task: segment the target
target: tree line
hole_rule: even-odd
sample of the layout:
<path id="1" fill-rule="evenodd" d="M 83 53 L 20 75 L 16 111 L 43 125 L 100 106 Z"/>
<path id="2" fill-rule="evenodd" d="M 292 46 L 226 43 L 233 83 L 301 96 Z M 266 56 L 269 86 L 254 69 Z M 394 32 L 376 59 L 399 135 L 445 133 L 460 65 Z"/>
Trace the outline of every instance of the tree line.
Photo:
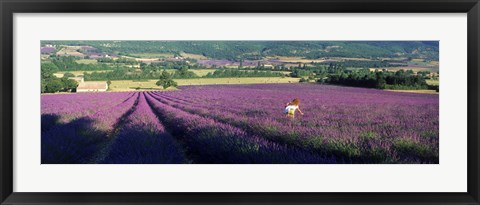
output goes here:
<path id="1" fill-rule="evenodd" d="M 58 78 L 52 74 L 56 71 L 52 64 L 48 64 L 42 63 L 41 68 L 41 93 L 45 93 L 66 92 L 71 92 L 75 91 L 78 85 L 78 84 L 75 80 L 69 79 L 67 78 L 72 75 L 66 75 L 61 78 Z"/>
<path id="2" fill-rule="evenodd" d="M 429 89 L 433 89 L 438 91 L 438 86 L 431 86 L 427 84 L 425 78 L 420 75 L 416 75 L 412 74 L 412 71 L 407 71 L 401 70 L 394 72 L 376 71 L 372 72 L 367 69 L 362 69 L 360 70 L 347 73 L 333 74 L 329 75 L 325 82 L 331 84 L 343 85 L 350 86 L 371 88 L 384 89 L 403 89 L 410 90 Z"/>
<path id="3" fill-rule="evenodd" d="M 220 70 L 216 70 L 213 72 L 209 72 L 206 76 L 205 74 L 204 78 L 216 78 L 237 77 L 280 77 L 285 75 L 279 72 L 265 71 L 260 71 L 256 70 L 252 71 L 247 70 L 227 69 L 218 69 Z"/>
<path id="4" fill-rule="evenodd" d="M 76 61 L 80 59 L 80 58 L 72 56 L 51 56 L 49 61 L 43 63 L 50 64 L 47 66 L 49 66 L 55 71 L 72 71 L 81 70 L 85 71 L 104 70 L 110 70 L 115 68 L 103 63 L 97 64 L 89 64 L 77 63 Z"/>
<path id="5" fill-rule="evenodd" d="M 83 76 L 86 81 L 107 80 L 136 80 L 159 79 L 164 72 L 168 72 L 171 78 L 176 79 L 206 78 L 215 78 L 238 77 L 280 77 L 285 75 L 279 72 L 251 70 L 223 69 L 219 69 L 209 73 L 203 77 L 199 76 L 192 71 L 186 67 L 180 67 L 182 68 L 172 70 L 160 69 L 145 69 L 123 68 L 119 68 L 114 70 L 110 72 L 97 72 L 87 73 L 85 72 Z"/>
<path id="6" fill-rule="evenodd" d="M 144 53 L 174 53 L 179 54 L 183 52 L 197 54 L 216 59 L 225 59 L 232 60 L 249 59 L 253 60 L 268 56 L 297 56 L 304 57 L 308 59 L 316 59 L 326 57 L 360 57 L 365 58 L 388 57 L 397 57 L 399 56 L 416 58 L 420 57 L 438 60 L 438 42 L 432 41 L 425 42 L 419 41 L 42 41 L 42 45 L 48 44 L 61 45 L 89 45 L 98 48 L 99 52 L 122 54 L 122 55 Z"/>

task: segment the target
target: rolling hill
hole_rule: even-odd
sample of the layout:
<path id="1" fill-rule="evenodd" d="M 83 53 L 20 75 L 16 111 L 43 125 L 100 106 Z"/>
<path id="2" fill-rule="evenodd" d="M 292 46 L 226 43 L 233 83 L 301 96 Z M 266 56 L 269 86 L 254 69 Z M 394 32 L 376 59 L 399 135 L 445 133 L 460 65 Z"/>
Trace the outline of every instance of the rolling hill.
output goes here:
<path id="1" fill-rule="evenodd" d="M 430 60 L 438 60 L 439 45 L 438 41 L 42 41 L 42 45 L 50 44 L 59 45 L 88 45 L 99 49 L 99 51 L 120 54 L 149 53 L 179 53 L 183 52 L 202 55 L 214 59 L 224 59 L 233 60 L 248 59 L 253 60 L 260 59 L 266 56 L 290 56 L 303 57 L 309 59 L 316 59 L 326 57 L 374 58 L 393 58 L 397 57 L 420 58 Z"/>

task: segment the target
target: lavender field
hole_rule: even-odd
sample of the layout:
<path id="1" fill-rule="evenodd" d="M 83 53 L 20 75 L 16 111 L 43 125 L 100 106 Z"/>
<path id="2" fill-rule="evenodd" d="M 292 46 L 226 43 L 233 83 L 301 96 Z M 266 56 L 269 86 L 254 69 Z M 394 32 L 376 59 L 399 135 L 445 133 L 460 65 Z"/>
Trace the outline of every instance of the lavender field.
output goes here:
<path id="1" fill-rule="evenodd" d="M 439 163 L 439 95 L 394 92 L 372 89 L 310 84 L 266 84 L 262 85 L 223 85 L 185 86 L 176 91 L 153 92 L 120 92 L 43 95 L 41 99 L 42 119 L 42 148 L 41 158 L 43 164 L 76 164 L 80 163 L 133 164 L 175 164 L 179 163 L 222 164 L 339 164 L 347 163 L 368 164 L 400 163 L 404 164 Z M 294 98 L 302 99 L 300 106 L 305 115 L 296 114 L 294 121 L 283 114 L 283 108 Z"/>

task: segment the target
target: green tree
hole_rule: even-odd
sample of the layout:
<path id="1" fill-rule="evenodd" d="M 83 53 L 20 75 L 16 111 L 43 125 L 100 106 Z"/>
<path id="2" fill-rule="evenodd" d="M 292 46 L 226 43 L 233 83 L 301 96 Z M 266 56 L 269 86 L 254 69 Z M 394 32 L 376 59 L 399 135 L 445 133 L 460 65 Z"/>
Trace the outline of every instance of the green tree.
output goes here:
<path id="1" fill-rule="evenodd" d="M 164 70 L 160 76 L 160 78 L 156 83 L 157 86 L 161 86 L 165 89 L 169 88 L 170 87 L 177 87 L 177 83 L 174 81 L 173 80 L 171 75 L 165 70 Z"/>
<path id="2" fill-rule="evenodd" d="M 46 89 L 46 80 L 45 79 L 41 79 L 41 93 L 45 93 Z"/>
<path id="3" fill-rule="evenodd" d="M 61 79 L 61 80 L 63 84 L 63 91 L 72 91 L 76 90 L 76 89 L 78 85 L 78 84 L 75 80 L 69 79 L 64 77 L 64 78 Z"/>
<path id="4" fill-rule="evenodd" d="M 189 71 L 187 67 L 183 66 L 174 73 L 174 76 L 170 76 L 173 78 L 175 77 L 176 78 L 193 78 L 198 77 L 194 72 L 190 71 Z"/>
<path id="5" fill-rule="evenodd" d="M 42 63 L 41 66 L 41 92 L 43 93 L 47 92 L 47 90 L 51 91 L 56 89 L 51 89 L 52 85 L 48 85 L 49 89 L 47 89 L 47 85 L 51 80 L 57 78 L 52 74 L 57 71 L 58 71 L 58 67 L 55 64 L 51 63 Z M 52 91 L 55 92 L 57 91 Z"/>
<path id="6" fill-rule="evenodd" d="M 67 72 L 65 73 L 64 73 L 63 77 L 68 77 L 66 78 L 71 77 L 75 77 L 75 75 L 73 73 Z"/>
<path id="7" fill-rule="evenodd" d="M 54 72 L 58 71 L 58 67 L 55 64 L 51 63 L 42 63 L 41 66 L 41 78 L 44 79 L 52 77 Z"/>
<path id="8" fill-rule="evenodd" d="M 63 84 L 61 80 L 62 79 L 57 78 L 47 79 L 44 89 L 44 91 L 47 93 L 54 93 L 62 90 L 64 85 Z"/>
<path id="9" fill-rule="evenodd" d="M 384 73 L 382 72 L 375 72 L 376 78 L 376 83 L 375 87 L 379 89 L 384 89 L 386 85 L 386 81 L 384 75 Z"/>

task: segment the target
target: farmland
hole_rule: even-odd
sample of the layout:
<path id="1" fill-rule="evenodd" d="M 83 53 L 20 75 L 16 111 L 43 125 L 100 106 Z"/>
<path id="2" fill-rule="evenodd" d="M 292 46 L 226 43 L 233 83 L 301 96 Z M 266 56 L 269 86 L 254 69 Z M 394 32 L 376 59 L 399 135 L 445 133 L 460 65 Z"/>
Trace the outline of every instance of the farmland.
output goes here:
<path id="1" fill-rule="evenodd" d="M 40 56 L 41 82 L 41 163 L 46 164 L 439 164 L 439 100 L 440 86 L 439 41 L 433 41 L 83 41 L 41 41 Z M 295 107 L 294 98 L 301 99 L 300 108 Z M 287 108 L 293 107 L 293 116 Z"/>
<path id="2" fill-rule="evenodd" d="M 93 59 L 81 59 L 76 61 L 77 63 L 90 64 L 96 64 L 97 62 L 97 60 Z"/>
<path id="3" fill-rule="evenodd" d="M 313 84 L 252 84 L 248 85 L 208 85 L 182 86 L 177 90 L 165 92 L 150 91 L 140 92 L 121 92 L 43 95 L 41 100 L 42 116 L 42 164 L 108 163 L 125 164 L 145 163 L 150 164 L 198 163 L 203 164 L 284 164 L 297 163 L 301 164 L 360 163 L 439 163 L 439 107 L 438 95 L 410 93 L 401 93 L 372 89 Z M 302 99 L 300 106 L 305 114 L 296 116 L 293 120 L 285 117 L 282 112 L 285 104 L 295 97 Z"/>
<path id="4" fill-rule="evenodd" d="M 439 80 L 426 80 L 427 84 L 432 85 L 439 85 Z"/>
<path id="5" fill-rule="evenodd" d="M 140 58 L 169 58 L 173 57 L 173 54 L 169 53 L 133 53 L 135 54 L 130 54 L 130 56 L 132 56 Z"/>
<path id="6" fill-rule="evenodd" d="M 111 72 L 111 70 L 101 70 L 99 71 L 60 71 L 52 74 L 54 75 L 61 78 L 64 74 L 68 72 L 69 73 L 74 74 L 72 75 L 78 76 L 82 75 L 86 72 L 86 73 L 101 72 Z"/>
<path id="7" fill-rule="evenodd" d="M 439 93 L 439 85 L 428 81 L 439 81 L 438 42 L 434 41 L 42 41 L 41 45 L 42 93 L 75 92 L 74 81 L 101 81 L 114 83 L 108 91 L 157 90 L 165 86 L 169 87 L 179 85 L 232 84 L 279 83 L 294 82 L 328 84 L 391 90 L 420 90 Z M 152 83 L 163 78 L 173 80 L 171 84 L 159 86 Z M 63 76 L 66 71 L 78 76 L 82 74 L 83 79 L 75 78 L 71 75 Z M 269 80 L 283 76 L 285 79 Z M 299 79 L 292 80 L 287 77 Z M 256 78 L 251 80 L 246 78 Z"/>
<path id="8" fill-rule="evenodd" d="M 75 76 L 82 75 L 86 72 L 86 73 L 101 72 L 110 72 L 114 70 L 108 70 L 90 71 L 85 71 L 77 70 L 75 71 L 59 71 L 54 73 L 54 75 L 58 77 L 62 77 L 63 75 L 64 74 L 68 72 L 74 74 Z M 207 75 L 207 74 L 215 71 L 215 69 L 193 69 L 192 72 L 193 72 L 200 77 Z M 171 73 L 173 73 L 176 71 L 173 69 L 167 69 L 165 70 Z M 290 72 L 283 72 L 288 74 Z M 84 61 L 88 59 L 85 59 L 81 61 Z"/>
<path id="9" fill-rule="evenodd" d="M 254 84 L 277 83 L 297 83 L 299 80 L 299 78 L 281 77 L 269 77 L 265 78 L 261 77 L 253 77 L 249 78 L 211 78 L 189 79 L 175 79 L 179 86 L 186 85 L 198 85 L 221 84 Z M 161 88 L 156 85 L 157 80 L 145 80 L 141 81 L 123 80 L 117 80 L 111 81 L 110 90 L 113 91 L 123 91 L 146 90 L 161 90 Z"/>

